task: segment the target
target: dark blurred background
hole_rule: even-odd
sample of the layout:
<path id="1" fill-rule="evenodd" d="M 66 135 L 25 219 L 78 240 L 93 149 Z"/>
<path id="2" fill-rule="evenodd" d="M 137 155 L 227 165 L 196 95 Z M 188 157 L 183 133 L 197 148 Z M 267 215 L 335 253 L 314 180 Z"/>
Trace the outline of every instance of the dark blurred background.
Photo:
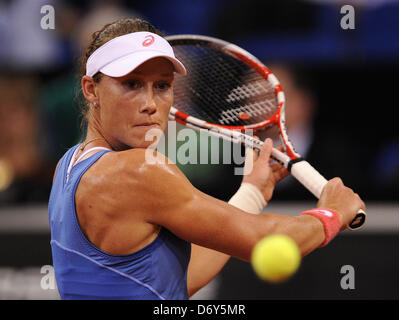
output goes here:
<path id="1" fill-rule="evenodd" d="M 209 298 L 237 298 L 302 297 L 341 298 L 337 271 L 330 283 L 315 276 L 316 266 L 328 259 L 336 262 L 349 254 L 349 247 L 357 251 L 354 264 L 363 265 L 363 279 L 370 279 L 399 265 L 397 257 L 384 260 L 397 243 L 399 172 L 399 132 L 397 124 L 397 74 L 399 70 L 399 1 L 389 0 L 348 1 L 250 0 L 146 0 L 124 1 L 0 0 L 0 236 L 3 240 L 0 249 L 0 298 L 57 298 L 56 294 L 30 289 L 15 290 L 15 281 L 27 284 L 26 277 L 41 280 L 36 268 L 51 263 L 47 214 L 47 205 L 54 169 L 59 158 L 71 147 L 83 138 L 80 127 L 78 61 L 92 33 L 108 23 L 123 17 L 140 17 L 148 20 L 166 34 L 192 33 L 213 36 L 235 43 L 254 54 L 275 72 L 285 90 L 287 100 L 286 113 L 288 132 L 299 152 L 327 178 L 340 176 L 345 184 L 356 190 L 373 209 L 368 227 L 359 235 L 345 234 L 328 248 L 318 251 L 305 260 L 309 267 L 298 274 L 295 286 L 269 287 L 255 279 L 248 265 L 233 259 L 218 278 L 218 285 Z M 234 165 L 179 165 L 197 188 L 222 200 L 228 200 L 238 188 L 242 177 L 234 174 Z M 276 189 L 273 200 L 277 211 L 292 203 L 316 205 L 312 195 L 289 176 Z M 398 276 L 392 274 L 387 281 L 376 281 L 349 297 L 384 298 L 398 298 L 393 286 L 399 284 Z M 350 4 L 355 10 L 355 28 L 344 30 L 341 26 L 341 6 Z M 55 29 L 42 30 L 40 22 L 44 15 L 40 10 L 46 4 L 55 8 Z M 369 262 L 378 260 L 381 271 Z M 310 286 L 316 279 L 321 289 Z M 375 246 L 372 259 L 370 249 Z M 384 290 L 385 282 L 391 285 Z"/>

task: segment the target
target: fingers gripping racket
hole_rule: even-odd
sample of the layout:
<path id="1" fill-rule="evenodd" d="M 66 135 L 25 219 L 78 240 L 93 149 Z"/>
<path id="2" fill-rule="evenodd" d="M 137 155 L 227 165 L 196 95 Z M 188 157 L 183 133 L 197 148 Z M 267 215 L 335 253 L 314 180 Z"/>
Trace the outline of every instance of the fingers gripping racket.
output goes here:
<path id="1" fill-rule="evenodd" d="M 296 152 L 288 137 L 285 125 L 285 97 L 281 86 L 274 74 L 255 57 L 241 48 L 225 41 L 211 37 L 195 35 L 177 35 L 165 37 L 173 47 L 176 56 L 185 66 L 187 70 L 187 76 L 176 75 L 174 87 L 174 105 L 170 111 L 169 118 L 190 128 L 230 141 L 240 143 L 261 150 L 263 142 L 243 132 L 250 130 L 255 133 L 261 131 L 277 128 L 285 153 L 273 148 L 271 157 L 285 166 L 295 178 L 309 190 L 315 197 L 319 199 L 327 180 Z M 349 226 L 350 229 L 357 229 L 365 223 L 366 215 L 361 209 Z"/>

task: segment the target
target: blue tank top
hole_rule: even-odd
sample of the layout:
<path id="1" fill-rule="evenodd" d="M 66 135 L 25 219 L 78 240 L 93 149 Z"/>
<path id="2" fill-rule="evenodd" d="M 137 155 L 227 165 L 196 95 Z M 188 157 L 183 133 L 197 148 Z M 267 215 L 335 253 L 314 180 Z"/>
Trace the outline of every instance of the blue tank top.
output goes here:
<path id="1" fill-rule="evenodd" d="M 66 152 L 60 161 L 52 187 L 48 207 L 51 232 L 51 247 L 56 280 L 61 299 L 140 299 L 144 300 L 165 299 L 188 299 L 187 286 L 187 270 L 191 252 L 191 244 L 179 238 L 163 227 L 156 239 L 148 245 L 136 252 L 128 255 L 115 255 L 104 252 L 98 248 L 87 239 L 79 225 L 75 208 L 75 193 L 80 180 L 84 173 L 104 154 L 109 151 L 100 151 L 74 165 L 67 180 L 67 172 L 69 164 L 75 151 L 80 145 L 76 145 Z"/>

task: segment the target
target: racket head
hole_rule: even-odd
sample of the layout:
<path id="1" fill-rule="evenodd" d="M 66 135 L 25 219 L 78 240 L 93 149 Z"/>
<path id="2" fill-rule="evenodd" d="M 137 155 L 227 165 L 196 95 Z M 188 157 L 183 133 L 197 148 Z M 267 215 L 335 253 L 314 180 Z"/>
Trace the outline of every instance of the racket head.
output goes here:
<path id="1" fill-rule="evenodd" d="M 187 76 L 176 75 L 174 83 L 174 102 L 172 110 L 173 116 L 181 123 L 194 121 L 196 125 L 233 130 L 244 132 L 250 130 L 254 133 L 263 132 L 272 137 L 278 134 L 291 160 L 299 157 L 288 137 L 285 125 L 285 97 L 284 92 L 277 78 L 268 68 L 249 52 L 229 42 L 212 37 L 186 34 L 165 37 L 173 47 L 176 57 L 186 66 Z"/>

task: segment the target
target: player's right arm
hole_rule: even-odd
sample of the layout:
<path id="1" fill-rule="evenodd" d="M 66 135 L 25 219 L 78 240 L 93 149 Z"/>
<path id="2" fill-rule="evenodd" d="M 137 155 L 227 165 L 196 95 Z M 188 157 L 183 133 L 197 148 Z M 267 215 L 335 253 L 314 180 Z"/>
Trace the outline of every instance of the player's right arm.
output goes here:
<path id="1" fill-rule="evenodd" d="M 203 193 L 193 186 L 175 164 L 168 163 L 166 159 L 160 163 L 152 164 L 145 161 L 145 150 L 140 151 L 136 150 L 134 157 L 136 157 L 135 162 L 141 163 L 140 168 L 132 167 L 131 171 L 126 173 L 129 190 L 134 190 L 136 198 L 141 200 L 135 203 L 135 211 L 148 223 L 165 227 L 181 238 L 198 245 L 219 251 L 246 261 L 250 260 L 252 248 L 260 239 L 269 234 L 278 233 L 286 234 L 293 238 L 298 244 L 302 254 L 305 255 L 317 248 L 324 240 L 324 232 L 322 223 L 316 218 L 311 216 L 289 216 L 271 213 L 260 215 L 252 215 L 226 203 Z M 349 189 L 345 187 L 339 179 L 334 179 L 328 183 L 318 204 L 321 207 L 331 209 L 339 213 L 343 226 L 354 217 L 359 208 L 363 206 L 360 198 Z"/>

